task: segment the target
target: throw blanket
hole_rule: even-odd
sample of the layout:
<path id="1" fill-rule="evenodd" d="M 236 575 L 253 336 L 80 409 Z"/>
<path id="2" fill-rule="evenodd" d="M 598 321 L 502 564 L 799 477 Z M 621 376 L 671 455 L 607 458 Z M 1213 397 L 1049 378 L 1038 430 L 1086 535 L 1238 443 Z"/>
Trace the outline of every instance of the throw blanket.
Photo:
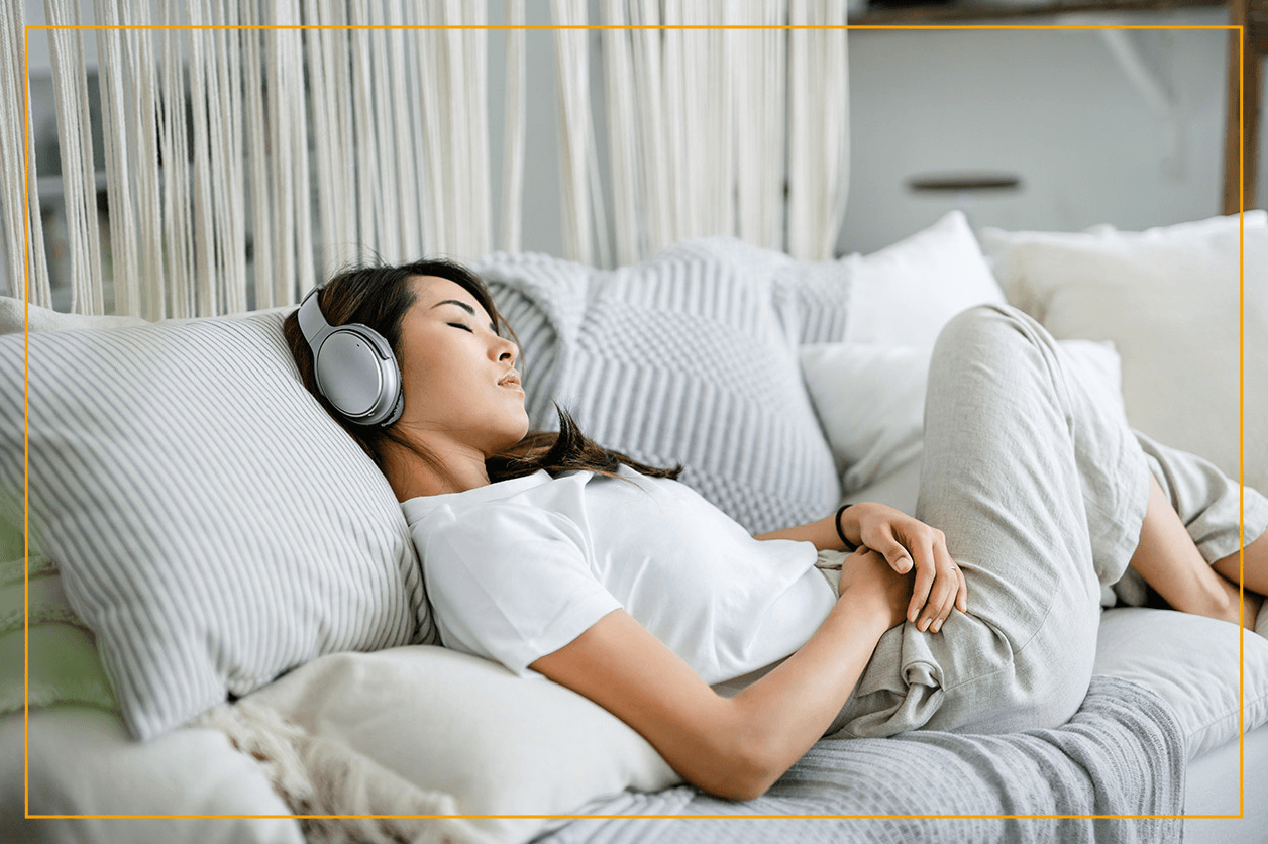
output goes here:
<path id="1" fill-rule="evenodd" d="M 1095 842 L 1099 844 L 1159 844 L 1181 840 L 1181 821 L 1174 819 L 989 819 L 966 817 L 976 815 L 1179 815 L 1183 810 L 1185 751 L 1179 723 L 1172 709 L 1154 693 L 1127 680 L 1097 674 L 1079 712 L 1062 728 L 989 736 L 918 731 L 887 739 L 822 739 L 761 798 L 744 804 L 712 798 L 685 786 L 650 795 L 629 794 L 588 809 L 595 815 L 622 814 L 630 817 L 573 820 L 534 844 L 612 844 L 663 839 L 686 844 L 742 844 L 746 842 L 867 842 L 1009 844 Z M 854 815 L 843 819 L 739 819 L 753 815 Z M 700 816 L 687 819 L 648 819 L 635 816 L 662 814 Z M 859 819 L 859 815 L 886 815 L 879 819 Z M 958 820 L 919 816 L 961 816 Z"/>

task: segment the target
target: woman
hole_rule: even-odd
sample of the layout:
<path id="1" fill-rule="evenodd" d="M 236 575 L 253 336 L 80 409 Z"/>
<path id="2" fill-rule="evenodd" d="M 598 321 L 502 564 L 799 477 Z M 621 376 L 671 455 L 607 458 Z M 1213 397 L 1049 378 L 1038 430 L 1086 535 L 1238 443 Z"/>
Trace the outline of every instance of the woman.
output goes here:
<path id="1" fill-rule="evenodd" d="M 381 468 L 402 505 L 417 545 L 438 627 L 445 645 L 499 661 L 520 674 L 535 671 L 598 703 L 641 733 L 686 780 L 715 795 L 741 800 L 759 796 L 818 739 L 828 733 L 877 737 L 916 728 L 996 732 L 1058 725 L 1077 710 L 1089 682 L 1102 585 L 1116 583 L 1130 563 L 1173 608 L 1253 625 L 1268 583 L 1268 500 L 1247 488 L 1245 570 L 1245 613 L 1238 598 L 1240 488 L 1199 458 L 1156 444 L 1095 403 L 1065 371 L 1064 354 L 1037 323 L 1010 307 L 982 306 L 959 315 L 941 332 L 929 378 L 919 518 L 874 503 L 855 504 L 819 521 L 754 537 L 675 479 L 679 470 L 650 467 L 594 444 L 560 410 L 560 433 L 530 432 L 516 366 L 518 351 L 480 278 L 445 260 L 340 273 L 287 319 L 285 332 L 304 383 Z M 834 554 L 841 561 L 839 581 L 820 572 Z M 368 326 L 382 338 L 335 330 L 351 323 Z M 721 683 L 741 690 L 726 698 L 711 688 Z"/>

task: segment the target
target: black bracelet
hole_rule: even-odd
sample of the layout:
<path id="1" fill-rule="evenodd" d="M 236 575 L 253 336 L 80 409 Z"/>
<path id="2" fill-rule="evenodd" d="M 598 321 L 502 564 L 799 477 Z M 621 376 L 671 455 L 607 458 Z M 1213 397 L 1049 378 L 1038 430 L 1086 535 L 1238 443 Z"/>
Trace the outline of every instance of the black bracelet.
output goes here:
<path id="1" fill-rule="evenodd" d="M 841 516 L 850 505 L 846 504 L 841 506 L 836 512 L 834 520 L 836 531 L 844 546 L 847 553 L 856 550 L 858 546 L 855 545 L 847 539 L 842 529 L 840 520 Z"/>

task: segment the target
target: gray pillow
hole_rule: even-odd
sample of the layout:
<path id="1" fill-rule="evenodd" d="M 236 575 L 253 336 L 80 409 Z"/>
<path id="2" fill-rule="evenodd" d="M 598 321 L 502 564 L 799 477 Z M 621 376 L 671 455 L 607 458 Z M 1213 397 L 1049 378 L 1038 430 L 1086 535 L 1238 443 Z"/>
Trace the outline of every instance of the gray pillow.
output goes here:
<path id="1" fill-rule="evenodd" d="M 633 267 L 605 272 L 539 254 L 494 254 L 473 266 L 500 296 L 511 289 L 533 303 L 539 326 L 523 344 L 526 364 L 543 369 L 543 358 L 549 358 L 549 371 L 527 389 L 531 424 L 544 430 L 557 428 L 546 390 L 574 415 L 583 431 L 603 445 L 654 465 L 684 464 L 681 479 L 753 533 L 815 520 L 831 513 L 841 493 L 833 458 L 806 393 L 796 352 L 800 331 L 790 332 L 775 305 L 776 276 L 796 268 L 791 257 L 725 236 L 682 242 Z"/>
<path id="2" fill-rule="evenodd" d="M 280 312 L 241 318 L 207 318 L 103 330 L 30 334 L 30 504 L 32 540 L 59 566 L 72 608 L 93 631 L 130 732 L 143 740 L 163 734 L 233 695 L 244 696 L 290 668 L 328 652 L 385 648 L 434 638 L 413 544 L 398 504 L 383 475 L 304 390 L 282 336 Z M 20 507 L 23 484 L 23 336 L 0 336 L 0 503 Z"/>

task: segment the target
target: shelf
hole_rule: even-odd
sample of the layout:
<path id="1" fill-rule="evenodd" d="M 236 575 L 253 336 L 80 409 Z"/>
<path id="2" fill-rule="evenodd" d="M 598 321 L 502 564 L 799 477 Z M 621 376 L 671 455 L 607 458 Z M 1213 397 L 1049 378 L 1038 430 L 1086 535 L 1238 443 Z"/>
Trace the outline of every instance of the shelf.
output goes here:
<path id="1" fill-rule="evenodd" d="M 1107 2 L 1088 2 L 1020 4 L 974 4 L 926 5 L 887 9 L 873 9 L 849 19 L 851 25 L 929 25 L 969 23 L 976 21 L 1046 17 L 1068 14 L 1110 13 L 1164 11 L 1205 7 L 1226 7 L 1226 0 L 1107 0 Z"/>

